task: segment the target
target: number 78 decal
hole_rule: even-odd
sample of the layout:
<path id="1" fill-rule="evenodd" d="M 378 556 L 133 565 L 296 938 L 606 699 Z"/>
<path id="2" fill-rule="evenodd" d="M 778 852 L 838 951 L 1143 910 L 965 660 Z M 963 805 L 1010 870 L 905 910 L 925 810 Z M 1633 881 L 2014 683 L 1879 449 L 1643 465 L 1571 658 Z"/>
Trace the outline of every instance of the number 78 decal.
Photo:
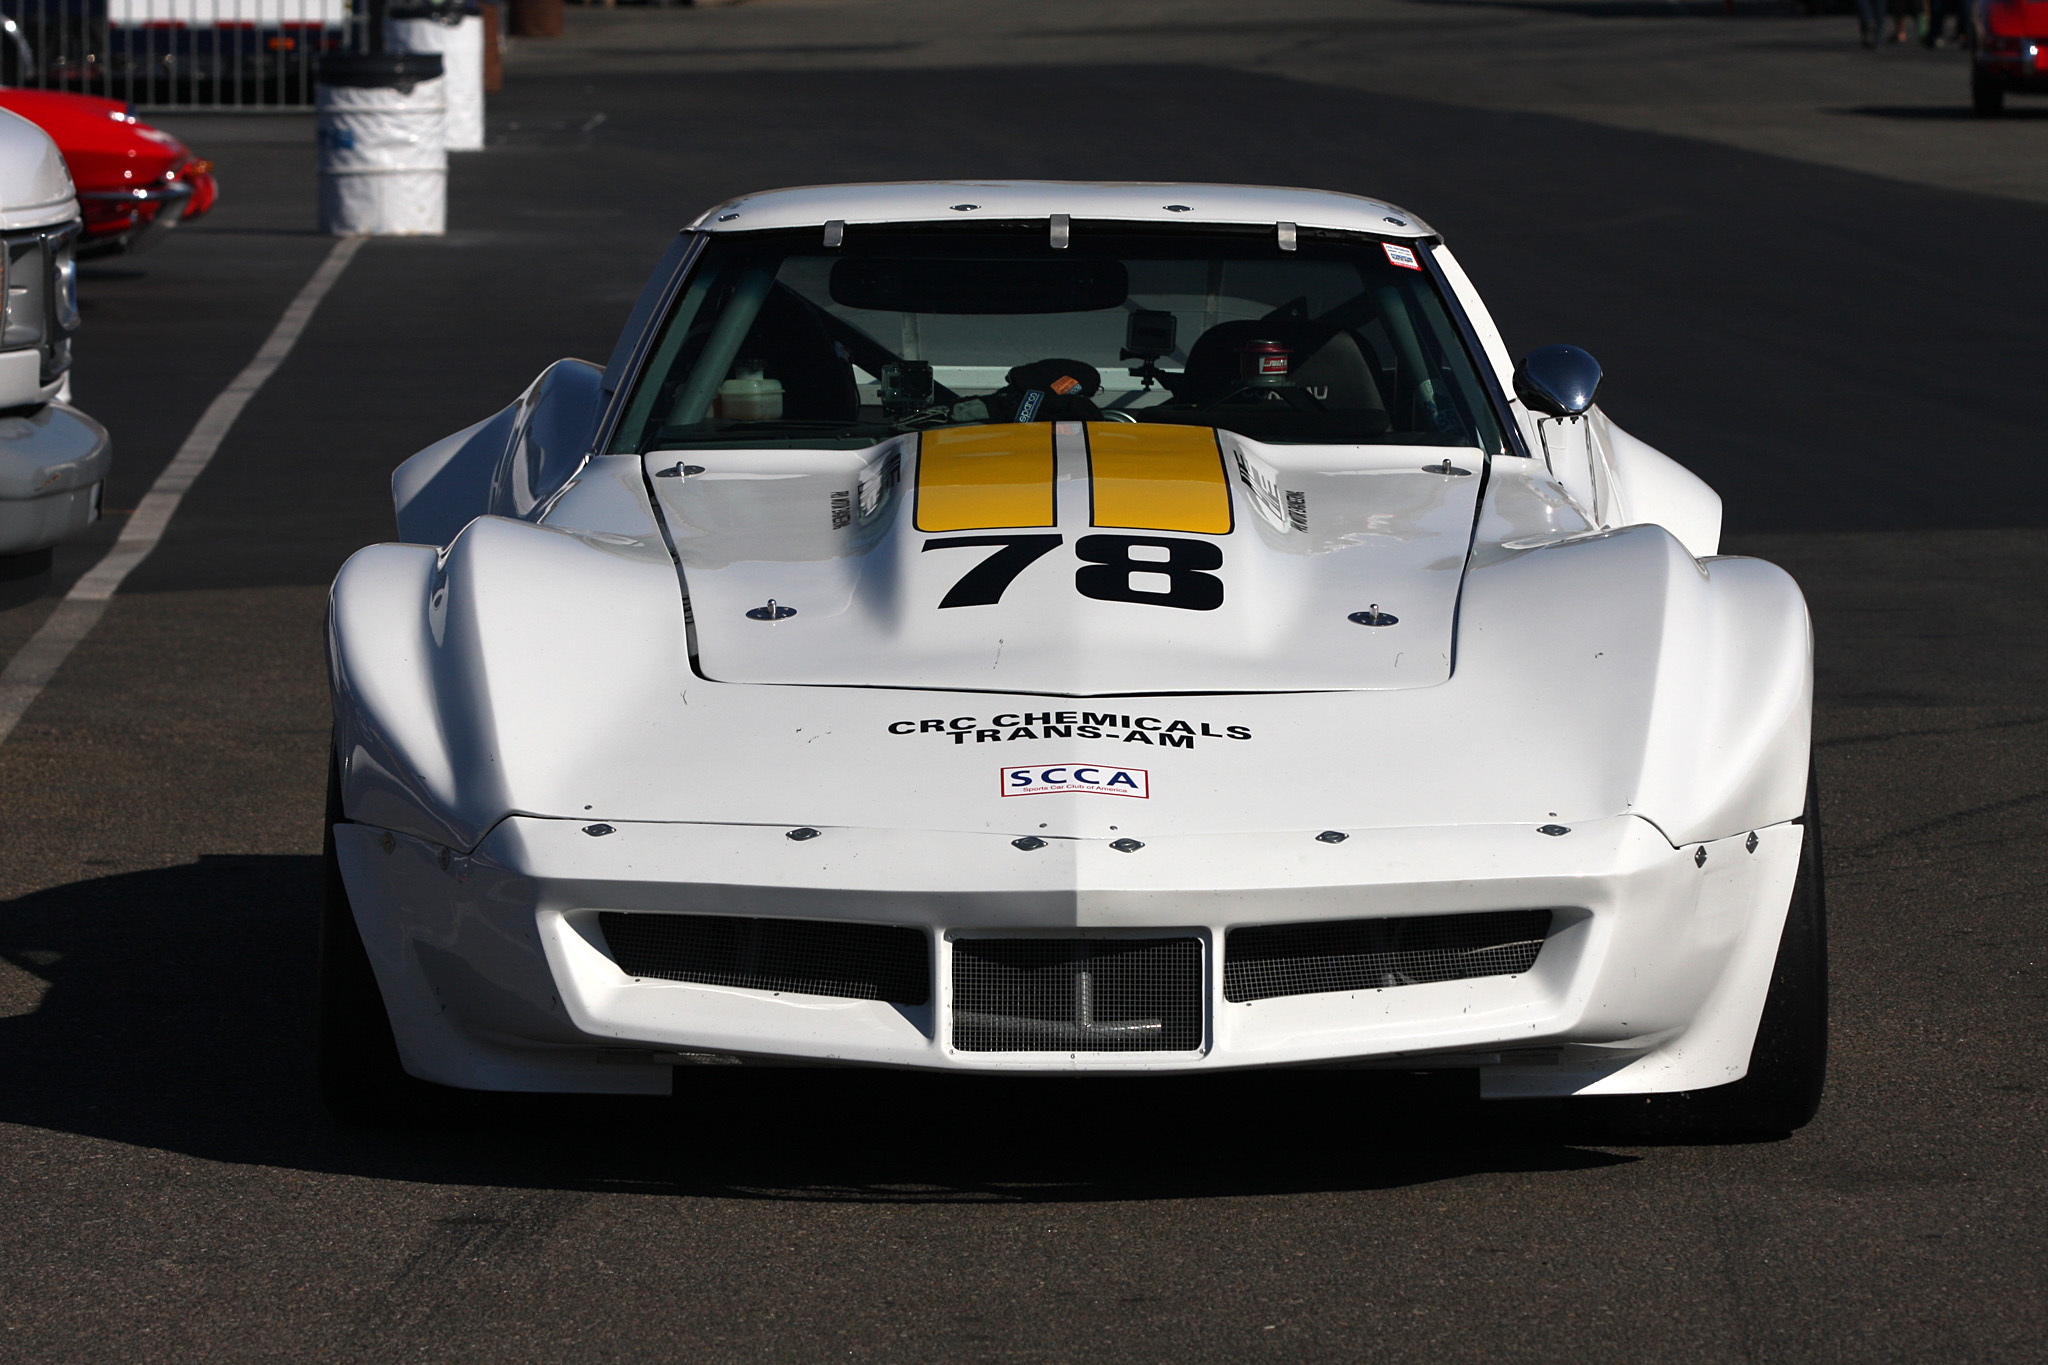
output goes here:
<path id="1" fill-rule="evenodd" d="M 1224 599 L 1224 581 L 1209 571 L 1222 567 L 1222 548 L 1209 541 L 1160 536 L 1091 534 L 1078 539 L 1074 550 L 1083 563 L 1073 578 L 1076 592 L 1093 599 L 1207 611 L 1219 607 Z M 1027 533 L 955 537 L 927 540 L 920 550 L 984 547 L 996 549 L 956 581 L 939 604 L 941 609 L 996 604 L 1024 569 L 1064 542 L 1060 534 Z M 1134 557 L 1134 550 L 1164 551 L 1163 557 Z"/>

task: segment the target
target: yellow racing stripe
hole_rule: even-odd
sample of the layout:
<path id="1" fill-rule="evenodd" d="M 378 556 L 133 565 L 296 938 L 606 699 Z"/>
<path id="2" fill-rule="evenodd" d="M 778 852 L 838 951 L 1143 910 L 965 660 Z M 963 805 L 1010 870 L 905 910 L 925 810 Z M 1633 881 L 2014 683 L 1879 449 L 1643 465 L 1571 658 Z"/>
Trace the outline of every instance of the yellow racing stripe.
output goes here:
<path id="1" fill-rule="evenodd" d="M 926 431 L 920 435 L 915 523 L 918 530 L 929 532 L 1050 526 L 1055 525 L 1053 424 L 1047 423 L 960 426 Z"/>
<path id="2" fill-rule="evenodd" d="M 1091 422 L 1086 425 L 1092 489 L 1093 526 L 1222 535 L 1232 530 L 1232 511 L 1227 472 L 1215 432 L 1211 427 L 1142 423 Z"/>

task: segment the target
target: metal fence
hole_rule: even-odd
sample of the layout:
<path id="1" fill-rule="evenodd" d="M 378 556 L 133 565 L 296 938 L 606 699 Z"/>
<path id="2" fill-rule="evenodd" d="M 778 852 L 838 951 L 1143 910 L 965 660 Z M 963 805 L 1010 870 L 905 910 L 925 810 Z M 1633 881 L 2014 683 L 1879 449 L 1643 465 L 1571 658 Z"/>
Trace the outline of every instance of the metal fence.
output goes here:
<path id="1" fill-rule="evenodd" d="M 359 0 L 0 0 L 6 31 L 0 38 L 0 83 L 27 88 L 72 91 L 121 100 L 139 109 L 294 110 L 312 106 L 317 60 L 323 52 L 363 49 L 369 8 Z"/>

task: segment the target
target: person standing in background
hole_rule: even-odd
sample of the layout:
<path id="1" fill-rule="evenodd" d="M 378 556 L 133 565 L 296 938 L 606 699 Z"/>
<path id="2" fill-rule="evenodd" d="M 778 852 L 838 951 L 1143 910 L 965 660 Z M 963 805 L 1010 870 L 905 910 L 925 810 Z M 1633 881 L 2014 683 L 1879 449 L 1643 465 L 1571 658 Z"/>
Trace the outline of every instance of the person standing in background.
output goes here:
<path id="1" fill-rule="evenodd" d="M 1856 0 L 1861 45 L 1866 48 L 1872 48 L 1882 41 L 1883 22 L 1886 11 L 1886 0 Z"/>
<path id="2" fill-rule="evenodd" d="M 1967 18 L 1964 7 L 1964 0 L 1924 0 L 1922 16 L 1922 41 L 1924 46 L 1931 49 L 1940 46 L 1960 46 L 1967 40 Z M 1954 21 L 1952 36 L 1944 40 L 1942 33 L 1946 21 L 1952 17 Z"/>

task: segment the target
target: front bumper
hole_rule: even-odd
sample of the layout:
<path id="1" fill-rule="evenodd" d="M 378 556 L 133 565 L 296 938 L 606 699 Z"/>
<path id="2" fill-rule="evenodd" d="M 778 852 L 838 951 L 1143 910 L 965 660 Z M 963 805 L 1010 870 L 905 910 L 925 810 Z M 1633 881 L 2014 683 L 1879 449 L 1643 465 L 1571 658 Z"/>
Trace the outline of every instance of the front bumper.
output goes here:
<path id="1" fill-rule="evenodd" d="M 25 415 L 0 416 L 0 556 L 44 549 L 84 529 L 99 516 L 102 484 L 112 461 L 108 433 L 96 421 L 65 403 L 52 402 Z"/>
<path id="2" fill-rule="evenodd" d="M 195 195 L 194 184 L 173 180 L 107 190 L 82 190 L 79 194 L 85 217 L 85 234 L 79 245 L 80 254 L 95 255 L 124 251 L 132 255 L 146 250 L 181 223 Z"/>
<path id="3" fill-rule="evenodd" d="M 469 856 L 366 824 L 336 827 L 340 866 L 409 1071 L 432 1081 L 478 1089 L 661 1093 L 675 1064 L 714 1060 L 1040 1073 L 1209 1070 L 1310 1065 L 1479 1068 L 1486 1095 L 1664 1092 L 1726 1083 L 1745 1073 L 1795 875 L 1802 829 L 1791 824 L 1674 850 L 1650 823 L 1628 816 L 1586 823 L 1557 838 L 1523 825 L 1356 831 L 1340 843 L 1317 842 L 1312 832 L 1152 838 L 1130 855 L 1095 840 L 1064 840 L 1021 854 L 1006 835 L 839 829 L 796 843 L 781 828 L 641 823 L 593 836 L 575 822 L 509 817 Z M 1168 933 L 1200 940 L 1206 990 L 1200 1046 L 1177 1052 L 963 1051 L 953 1045 L 951 987 L 954 946 L 972 936 L 1157 936 Z M 637 978 L 619 968 L 598 922 L 604 910 L 754 916 L 913 926 L 930 946 L 933 993 L 923 1006 Z M 1244 926 L 1550 908 L 1551 931 L 1532 967 L 1516 975 L 1228 1002 L 1219 965 L 1231 929 Z"/>
<path id="4" fill-rule="evenodd" d="M 1973 54 L 1973 61 L 1979 73 L 1994 80 L 2008 90 L 2020 93 L 2048 93 L 2048 36 L 2029 36 L 2021 38 L 1992 39 L 2001 46 L 1993 47 L 1980 45 Z"/>

